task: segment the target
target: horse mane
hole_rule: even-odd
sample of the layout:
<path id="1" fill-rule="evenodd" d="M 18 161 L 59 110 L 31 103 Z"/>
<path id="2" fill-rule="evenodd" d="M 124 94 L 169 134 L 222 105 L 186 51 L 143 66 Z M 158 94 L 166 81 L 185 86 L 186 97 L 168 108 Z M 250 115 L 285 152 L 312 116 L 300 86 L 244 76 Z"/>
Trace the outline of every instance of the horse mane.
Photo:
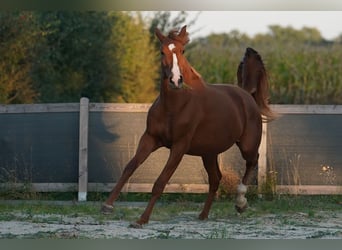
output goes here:
<path id="1" fill-rule="evenodd" d="M 257 85 L 255 93 L 251 93 L 251 94 L 256 102 L 260 109 L 260 113 L 264 116 L 263 118 L 263 122 L 269 122 L 277 118 L 277 114 L 273 112 L 270 108 L 269 103 L 269 85 L 267 72 L 263 61 L 259 53 L 253 49 L 251 48 L 247 48 L 245 53 L 252 52 L 254 56 L 255 55 L 260 65 L 260 70 L 261 74 L 259 78 L 258 80 L 257 78 Z M 246 60 L 248 60 L 248 56 L 244 56 L 243 60 L 239 64 L 237 73 L 238 83 L 239 86 L 242 87 L 244 86 L 243 81 L 243 74 L 248 74 L 248 72 L 244 71 L 243 68 Z"/>
<path id="2" fill-rule="evenodd" d="M 175 30 L 171 30 L 168 35 L 168 38 L 179 42 L 183 44 L 183 45 L 187 44 L 190 40 L 188 32 L 187 32 L 182 36 L 180 36 L 180 32 L 178 30 L 174 29 Z"/>
<path id="3" fill-rule="evenodd" d="M 191 66 L 190 67 L 193 72 L 198 78 L 202 78 L 201 74 L 197 71 Z"/>
<path id="4" fill-rule="evenodd" d="M 237 72 L 237 78 L 238 82 L 237 82 L 239 87 L 243 88 L 243 75 L 242 77 L 243 73 L 243 62 L 242 60 L 239 64 Z"/>

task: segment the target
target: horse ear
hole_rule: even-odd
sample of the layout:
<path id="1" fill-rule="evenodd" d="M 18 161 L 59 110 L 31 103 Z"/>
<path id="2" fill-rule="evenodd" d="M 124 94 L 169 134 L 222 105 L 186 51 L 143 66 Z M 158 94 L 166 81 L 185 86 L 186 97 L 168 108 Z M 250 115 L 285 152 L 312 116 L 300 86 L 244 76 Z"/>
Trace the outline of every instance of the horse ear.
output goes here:
<path id="1" fill-rule="evenodd" d="M 181 29 L 181 30 L 179 34 L 179 36 L 184 37 L 185 34 L 186 36 L 186 31 L 187 25 L 184 25 Z"/>
<path id="2" fill-rule="evenodd" d="M 155 33 L 160 42 L 163 42 L 165 39 L 166 38 L 157 27 L 155 30 Z"/>
<path id="3" fill-rule="evenodd" d="M 189 39 L 187 31 L 186 32 L 187 25 L 185 25 L 181 28 L 181 32 L 180 30 L 178 37 L 182 39 L 181 40 L 184 46 L 185 45 L 189 42 L 190 39 Z"/>

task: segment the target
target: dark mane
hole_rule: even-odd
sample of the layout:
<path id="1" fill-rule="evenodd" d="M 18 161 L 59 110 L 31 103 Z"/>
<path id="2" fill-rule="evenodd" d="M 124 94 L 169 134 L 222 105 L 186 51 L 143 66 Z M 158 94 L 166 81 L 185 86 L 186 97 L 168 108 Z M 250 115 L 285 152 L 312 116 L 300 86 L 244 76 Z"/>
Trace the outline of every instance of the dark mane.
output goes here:
<path id="1" fill-rule="evenodd" d="M 169 32 L 168 37 L 169 38 L 173 40 L 177 41 L 183 44 L 187 44 L 190 40 L 188 32 L 186 32 L 184 36 L 180 36 L 178 30 L 174 29 Z"/>

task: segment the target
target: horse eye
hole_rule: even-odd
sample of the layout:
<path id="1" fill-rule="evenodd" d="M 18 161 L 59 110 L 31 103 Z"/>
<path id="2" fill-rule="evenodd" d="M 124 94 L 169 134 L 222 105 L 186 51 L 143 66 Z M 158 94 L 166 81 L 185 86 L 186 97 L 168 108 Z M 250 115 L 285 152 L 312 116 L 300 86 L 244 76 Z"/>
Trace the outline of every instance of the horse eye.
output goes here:
<path id="1" fill-rule="evenodd" d="M 165 52 L 161 51 L 161 55 L 164 55 L 164 53 Z"/>
<path id="2" fill-rule="evenodd" d="M 182 54 L 186 53 L 185 52 L 185 50 L 182 50 Z"/>

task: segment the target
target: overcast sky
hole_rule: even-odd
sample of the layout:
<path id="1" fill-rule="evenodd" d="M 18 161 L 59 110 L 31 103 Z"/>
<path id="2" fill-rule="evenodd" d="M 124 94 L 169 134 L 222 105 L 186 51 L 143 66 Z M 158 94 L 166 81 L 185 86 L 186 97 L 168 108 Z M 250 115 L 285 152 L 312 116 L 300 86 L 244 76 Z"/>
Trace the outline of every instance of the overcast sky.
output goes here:
<path id="1" fill-rule="evenodd" d="M 258 33 L 267 33 L 269 25 L 292 26 L 293 28 L 300 29 L 305 26 L 317 28 L 325 39 L 333 39 L 342 33 L 342 11 L 202 11 L 199 16 L 194 26 L 189 29 L 190 37 L 194 37 L 205 36 L 211 33 L 218 33 L 229 32 L 235 29 L 252 36 Z M 194 12 L 188 11 L 190 15 L 189 20 L 190 20 L 199 12 Z M 190 36 L 192 32 L 194 36 Z"/>

